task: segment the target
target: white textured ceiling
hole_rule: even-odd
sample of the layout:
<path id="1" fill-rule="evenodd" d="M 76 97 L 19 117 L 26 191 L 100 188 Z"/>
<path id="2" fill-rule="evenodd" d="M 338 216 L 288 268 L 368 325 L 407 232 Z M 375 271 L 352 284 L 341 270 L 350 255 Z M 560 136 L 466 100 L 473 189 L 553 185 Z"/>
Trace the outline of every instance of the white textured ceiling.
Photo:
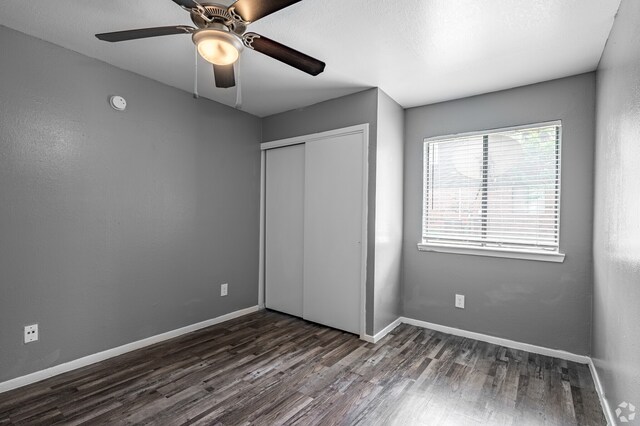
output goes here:
<path id="1" fill-rule="evenodd" d="M 325 73 L 312 77 L 256 52 L 244 50 L 241 65 L 243 109 L 260 117 L 309 105 L 371 87 L 378 86 L 404 107 L 409 107 L 469 96 L 591 71 L 596 68 L 621 0 L 304 0 L 251 25 L 249 29 L 322 60 L 327 64 Z M 194 47 L 188 34 L 110 44 L 95 39 L 95 33 L 156 26 L 191 24 L 188 14 L 169 0 L 1 0 L 0 5 L 0 24 L 34 36 L 187 91 L 193 91 L 194 69 Z M 235 89 L 215 89 L 210 66 L 201 59 L 199 66 L 199 94 L 227 105 L 235 104 Z"/>

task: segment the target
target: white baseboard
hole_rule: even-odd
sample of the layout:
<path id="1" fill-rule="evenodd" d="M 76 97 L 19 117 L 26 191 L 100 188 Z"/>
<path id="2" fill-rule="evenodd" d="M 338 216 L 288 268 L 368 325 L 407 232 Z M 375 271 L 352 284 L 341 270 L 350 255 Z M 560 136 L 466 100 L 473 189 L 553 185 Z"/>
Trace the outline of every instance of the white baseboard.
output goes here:
<path id="1" fill-rule="evenodd" d="M 590 360 L 589 356 L 575 354 L 561 350 L 548 348 L 488 335 L 456 328 L 404 317 L 400 320 L 404 323 L 441 332 L 486 342 L 519 350 L 523 350 L 529 352 L 548 356 L 566 360 L 584 364 L 588 364 Z"/>
<path id="2" fill-rule="evenodd" d="M 584 364 L 588 364 L 592 361 L 588 356 L 575 354 L 561 350 L 548 348 L 479 333 L 414 319 L 405 317 L 400 317 L 386 327 L 374 336 L 364 334 L 360 339 L 372 343 L 377 343 L 396 327 L 401 323 L 429 329 L 445 333 L 486 342 L 502 346 L 557 358 Z"/>
<path id="3" fill-rule="evenodd" d="M 361 335 L 361 339 L 370 343 L 376 343 L 386 336 L 390 332 L 398 326 L 402 322 L 400 317 L 399 317 L 386 327 L 378 333 L 373 336 L 367 334 Z"/>
<path id="4" fill-rule="evenodd" d="M 613 412 L 607 400 L 605 395 L 604 388 L 601 381 L 597 370 L 594 364 L 592 359 L 590 358 L 588 363 L 594 382 L 596 391 L 599 397 L 603 412 L 608 425 L 615 426 L 616 424 L 615 417 Z"/>
<path id="5" fill-rule="evenodd" d="M 140 340 L 61 364 L 39 371 L 0 383 L 0 393 L 24 386 L 67 372 L 80 368 L 154 344 L 174 338 L 188 333 L 246 315 L 260 310 L 258 305 L 232 312 L 215 318 L 156 335 Z"/>

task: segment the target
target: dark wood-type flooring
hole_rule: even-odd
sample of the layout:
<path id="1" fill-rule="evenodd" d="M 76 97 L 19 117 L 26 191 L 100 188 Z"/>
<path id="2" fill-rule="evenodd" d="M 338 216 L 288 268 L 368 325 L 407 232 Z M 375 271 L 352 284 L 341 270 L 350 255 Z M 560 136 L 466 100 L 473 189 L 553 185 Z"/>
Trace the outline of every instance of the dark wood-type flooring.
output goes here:
<path id="1" fill-rule="evenodd" d="M 376 345 L 361 341 L 355 336 L 275 312 L 262 311 L 133 352 L 0 395 L 0 424 L 81 424 L 236 425 L 249 424 L 272 425 L 284 424 L 307 425 L 469 425 L 484 424 L 509 425 L 606 425 L 588 366 L 402 324 Z"/>

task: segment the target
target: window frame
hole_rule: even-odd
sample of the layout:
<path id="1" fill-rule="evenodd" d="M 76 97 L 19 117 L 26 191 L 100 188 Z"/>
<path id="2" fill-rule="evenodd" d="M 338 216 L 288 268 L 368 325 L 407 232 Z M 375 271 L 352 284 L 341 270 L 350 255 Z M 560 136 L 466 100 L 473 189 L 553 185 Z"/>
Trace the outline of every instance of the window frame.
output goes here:
<path id="1" fill-rule="evenodd" d="M 420 241 L 417 245 L 419 251 L 460 254 L 518 259 L 553 262 L 563 262 L 566 256 L 561 250 L 560 243 L 560 232 L 562 199 L 561 195 L 563 128 L 561 120 L 554 120 L 507 127 L 429 137 L 423 139 L 422 154 L 423 169 L 422 174 L 422 183 L 423 193 L 422 197 L 421 236 Z M 557 227 L 558 243 L 558 251 L 545 251 L 526 248 L 505 247 L 507 248 L 469 245 L 426 242 L 424 232 L 427 213 L 425 206 L 425 196 L 429 178 L 425 160 L 429 143 L 438 142 L 451 139 L 477 136 L 488 137 L 490 134 L 549 126 L 555 126 L 559 128 L 558 141 L 557 171 L 558 199 Z"/>

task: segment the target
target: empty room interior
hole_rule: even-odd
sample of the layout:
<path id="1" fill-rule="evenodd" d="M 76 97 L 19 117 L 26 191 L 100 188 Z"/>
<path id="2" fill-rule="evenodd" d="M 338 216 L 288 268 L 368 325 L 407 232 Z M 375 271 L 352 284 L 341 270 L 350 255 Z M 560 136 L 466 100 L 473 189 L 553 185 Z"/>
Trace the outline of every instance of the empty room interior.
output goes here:
<path id="1" fill-rule="evenodd" d="M 324 0 L 112 0 L 5 1 L 0 3 L 0 425 L 70 424 L 251 425 L 640 425 L 640 0 Z"/>

